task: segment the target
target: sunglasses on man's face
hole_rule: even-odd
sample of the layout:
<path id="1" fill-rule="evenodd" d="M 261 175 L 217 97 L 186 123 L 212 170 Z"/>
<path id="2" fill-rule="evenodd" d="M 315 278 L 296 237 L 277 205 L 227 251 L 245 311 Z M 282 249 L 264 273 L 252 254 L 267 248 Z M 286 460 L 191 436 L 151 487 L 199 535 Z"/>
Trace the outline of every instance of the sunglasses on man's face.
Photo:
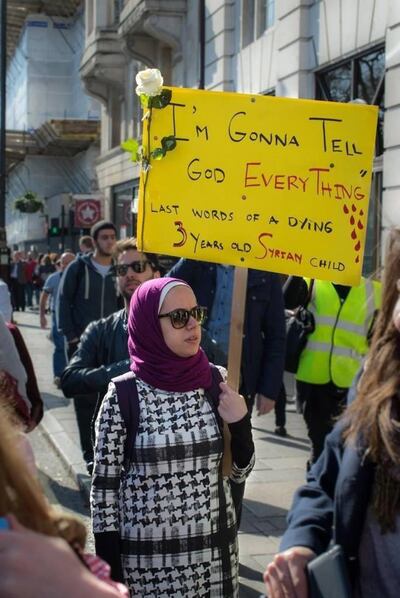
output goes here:
<path id="1" fill-rule="evenodd" d="M 147 259 L 143 261 L 134 261 L 129 264 L 115 264 L 114 269 L 115 273 L 119 276 L 124 276 L 128 273 L 128 269 L 131 268 L 135 274 L 140 274 L 146 271 L 147 264 L 152 265 Z"/>
<path id="2" fill-rule="evenodd" d="M 167 313 L 158 315 L 159 318 L 169 317 L 172 325 L 176 329 L 180 329 L 185 327 L 189 321 L 190 317 L 193 317 L 199 324 L 203 324 L 207 316 L 207 308 L 200 306 L 196 306 L 189 310 L 183 308 L 179 308 Z"/>

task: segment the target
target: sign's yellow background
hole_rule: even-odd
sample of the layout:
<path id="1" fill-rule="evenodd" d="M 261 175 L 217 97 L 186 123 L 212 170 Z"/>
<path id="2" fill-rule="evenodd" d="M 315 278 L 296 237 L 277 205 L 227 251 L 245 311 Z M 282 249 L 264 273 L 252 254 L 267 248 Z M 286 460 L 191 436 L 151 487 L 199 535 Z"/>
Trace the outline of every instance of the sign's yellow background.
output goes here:
<path id="1" fill-rule="evenodd" d="M 150 170 L 142 172 L 139 196 L 138 242 L 141 250 L 328 280 L 345 284 L 357 284 L 361 276 L 377 115 L 377 107 L 357 105 L 172 88 L 172 103 L 163 109 L 152 109 L 150 120 L 145 120 L 143 139 L 146 152 L 161 146 L 161 138 L 174 135 L 178 145 L 160 160 L 150 159 Z"/>

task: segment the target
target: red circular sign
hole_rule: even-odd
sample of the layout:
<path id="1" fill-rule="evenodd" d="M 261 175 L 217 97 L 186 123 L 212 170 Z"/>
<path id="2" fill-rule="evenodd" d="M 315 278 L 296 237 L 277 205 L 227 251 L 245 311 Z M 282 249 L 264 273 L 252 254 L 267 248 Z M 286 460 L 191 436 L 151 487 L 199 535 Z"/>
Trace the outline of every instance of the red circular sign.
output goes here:
<path id="1" fill-rule="evenodd" d="M 100 202 L 99 200 L 77 200 L 75 204 L 75 226 L 85 228 L 89 228 L 99 220 L 101 215 Z"/>

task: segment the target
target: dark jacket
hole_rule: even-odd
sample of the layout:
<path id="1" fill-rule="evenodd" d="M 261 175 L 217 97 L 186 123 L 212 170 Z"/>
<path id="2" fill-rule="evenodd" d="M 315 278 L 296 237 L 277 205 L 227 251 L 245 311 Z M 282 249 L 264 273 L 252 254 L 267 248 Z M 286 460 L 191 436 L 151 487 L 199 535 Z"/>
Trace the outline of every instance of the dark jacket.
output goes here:
<path id="1" fill-rule="evenodd" d="M 79 338 L 89 323 L 109 315 L 116 311 L 119 306 L 115 280 L 111 269 L 105 278 L 96 270 L 91 261 L 92 254 L 79 257 L 69 264 L 63 275 L 59 290 L 59 305 L 58 322 L 60 330 L 67 339 Z"/>
<path id="2" fill-rule="evenodd" d="M 97 393 L 105 396 L 108 385 L 112 378 L 121 375 L 129 370 L 129 359 L 127 342 L 128 338 L 127 327 L 127 316 L 124 308 L 105 318 L 90 323 L 82 334 L 79 346 L 64 371 L 61 378 L 61 387 L 65 397 L 73 397 L 77 395 Z"/>
<path id="3" fill-rule="evenodd" d="M 241 366 L 242 380 L 241 392 L 247 396 L 253 396 L 257 393 L 261 393 L 268 398 L 276 400 L 281 389 L 284 363 L 285 347 L 285 326 L 283 302 L 281 284 L 279 275 L 250 269 L 248 276 L 247 297 L 245 315 L 242 360 Z M 216 291 L 216 264 L 185 259 L 181 259 L 171 270 L 168 275 L 185 280 L 193 289 L 199 304 L 207 307 L 210 315 Z"/>
<path id="4" fill-rule="evenodd" d="M 331 540 L 342 546 L 348 562 L 350 572 L 353 577 L 357 570 L 358 550 L 370 500 L 374 477 L 374 465 L 365 455 L 365 449 L 360 442 L 356 447 L 344 446 L 343 433 L 345 424 L 342 419 L 326 438 L 324 451 L 311 469 L 307 477 L 307 483 L 296 492 L 288 518 L 288 527 L 281 541 L 280 549 L 285 550 L 294 546 L 305 546 L 311 548 L 316 554 L 320 554 L 326 550 Z M 353 400 L 359 376 L 357 376 L 349 393 L 348 402 Z"/>
<path id="5" fill-rule="evenodd" d="M 101 399 L 106 393 L 108 385 L 112 378 L 129 371 L 127 316 L 125 308 L 105 318 L 93 322 L 85 329 L 78 348 L 63 373 L 61 379 L 61 387 L 65 397 L 72 397 L 79 395 L 98 393 Z M 226 365 L 225 357 L 207 335 L 203 333 L 202 346 L 211 362 Z"/>

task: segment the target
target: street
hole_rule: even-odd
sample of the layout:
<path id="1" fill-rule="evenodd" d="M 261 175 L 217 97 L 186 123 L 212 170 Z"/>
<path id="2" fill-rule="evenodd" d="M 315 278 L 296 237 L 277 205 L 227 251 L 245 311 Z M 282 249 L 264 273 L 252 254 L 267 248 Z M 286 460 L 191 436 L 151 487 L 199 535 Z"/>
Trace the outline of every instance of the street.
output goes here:
<path id="1" fill-rule="evenodd" d="M 46 437 L 41 428 L 30 433 L 29 438 L 34 450 L 39 477 L 41 483 L 49 502 L 53 505 L 66 510 L 72 514 L 77 515 L 84 523 L 88 534 L 86 548 L 87 552 L 94 552 L 94 546 L 90 523 L 90 514 L 88 504 L 71 473 L 67 470 L 66 466 Z"/>

